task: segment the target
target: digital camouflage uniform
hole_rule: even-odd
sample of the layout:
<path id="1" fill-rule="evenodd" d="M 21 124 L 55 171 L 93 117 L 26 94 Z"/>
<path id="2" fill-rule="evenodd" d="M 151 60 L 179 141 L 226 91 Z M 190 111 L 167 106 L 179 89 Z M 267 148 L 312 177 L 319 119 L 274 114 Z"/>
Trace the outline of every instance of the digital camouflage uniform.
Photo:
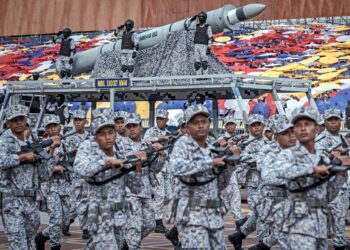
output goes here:
<path id="1" fill-rule="evenodd" d="M 282 232 L 282 228 L 285 217 L 283 213 L 285 205 L 285 200 L 287 197 L 287 191 L 285 187 L 286 183 L 284 179 L 277 178 L 276 173 L 276 169 L 280 166 L 275 164 L 282 149 L 277 142 L 266 145 L 268 146 L 263 151 L 265 155 L 262 161 L 257 167 L 261 174 L 261 182 L 262 184 L 261 189 L 262 201 L 258 206 L 259 218 L 264 224 L 268 226 L 268 235 L 261 240 L 266 246 L 271 247 L 278 242 L 281 249 L 288 249 L 288 236 Z M 285 116 L 279 115 L 274 115 L 272 125 L 271 123 L 271 128 L 275 134 L 280 133 L 292 127 L 293 127 Z"/>
<path id="2" fill-rule="evenodd" d="M 25 141 L 18 140 L 9 128 L 4 132 L 0 138 L 0 174 L 1 190 L 2 196 L 0 202 L 2 205 L 2 214 L 5 231 L 9 244 L 9 250 L 28 249 L 35 249 L 34 244 L 34 237 L 39 227 L 40 221 L 39 211 L 37 199 L 40 199 L 40 182 L 44 179 L 51 175 L 53 165 L 52 160 L 47 161 L 23 162 L 19 162 L 19 158 L 18 154 L 21 150 L 21 146 L 26 145 Z M 6 111 L 6 118 L 10 120 L 18 116 L 28 116 L 28 108 L 21 105 L 15 105 L 10 107 Z M 28 138 L 29 143 L 32 142 L 31 138 Z"/>
<path id="3" fill-rule="evenodd" d="M 152 192 L 151 185 L 155 183 L 155 174 L 161 170 L 163 166 L 165 158 L 159 157 L 154 161 L 142 169 L 141 183 L 141 192 L 137 194 L 131 192 L 129 188 L 126 189 L 126 200 L 128 201 L 127 220 L 125 228 L 125 238 L 129 249 L 140 249 L 141 240 L 148 236 L 155 228 L 155 221 L 154 206 L 152 198 Z M 128 137 L 127 140 L 124 144 L 128 155 L 132 155 L 135 151 L 142 151 L 148 148 L 147 144 L 140 141 L 134 141 Z M 126 124 L 141 124 L 141 117 L 137 114 L 130 114 L 126 119 Z"/>
<path id="4" fill-rule="evenodd" d="M 117 36 L 121 34 L 122 34 L 121 57 L 121 63 L 122 67 L 123 77 L 132 77 L 133 75 L 135 62 L 135 58 L 133 58 L 133 53 L 137 51 L 137 49 L 139 41 L 139 37 L 136 31 L 132 30 L 133 31 L 128 31 L 120 29 L 116 29 L 114 34 Z M 123 42 L 124 39 L 129 44 L 124 47 Z"/>
<path id="5" fill-rule="evenodd" d="M 223 191 L 222 198 L 226 205 L 225 205 L 229 210 L 230 213 L 233 214 L 235 220 L 239 220 L 242 216 L 241 211 L 241 198 L 239 186 L 237 179 L 236 171 L 233 171 L 230 179 L 230 183 L 227 188 Z M 223 126 L 224 126 L 228 123 L 236 123 L 236 122 L 233 115 L 229 115 L 224 118 L 224 122 Z M 218 138 L 218 140 L 222 138 L 228 138 L 233 137 L 226 130 L 223 135 Z"/>
<path id="6" fill-rule="evenodd" d="M 169 176 L 167 168 L 168 167 L 165 163 L 160 172 L 156 174 L 157 180 L 157 185 L 153 186 L 152 189 L 154 200 L 155 219 L 160 221 L 163 217 L 163 209 L 166 204 L 170 201 L 169 197 L 171 192 L 171 185 Z M 144 136 L 143 141 L 147 142 L 148 141 L 157 141 L 158 136 L 165 136 L 170 131 L 166 130 L 160 130 L 157 126 L 155 127 L 149 128 L 146 132 Z M 160 109 L 158 109 L 156 113 L 156 117 L 167 118 L 168 116 L 168 111 Z"/>
<path id="7" fill-rule="evenodd" d="M 338 194 L 336 198 L 329 204 L 331 212 L 331 220 L 333 223 L 332 228 L 333 226 L 333 246 L 340 247 L 347 246 L 347 243 L 344 238 L 345 226 L 346 218 L 349 205 L 349 186 L 348 182 L 345 182 Z M 342 135 L 333 135 L 325 129 L 322 134 L 322 139 L 317 142 L 316 146 L 318 150 L 323 151 L 328 150 L 338 145 L 343 142 L 346 142 L 345 138 L 342 138 Z M 333 117 L 341 118 L 341 113 L 339 109 L 332 109 L 325 110 L 324 117 L 326 119 Z"/>
<path id="8" fill-rule="evenodd" d="M 241 232 L 245 235 L 249 234 L 256 230 L 257 230 L 257 237 L 260 241 L 264 237 L 263 233 L 266 232 L 266 226 L 261 223 L 257 224 L 257 206 L 261 200 L 260 187 L 260 173 L 256 167 L 254 167 L 254 164 L 260 162 L 265 154 L 262 151 L 266 146 L 268 142 L 261 137 L 261 138 L 250 143 L 246 146 L 241 155 L 242 159 L 249 159 L 245 161 L 251 164 L 243 164 L 239 167 L 246 171 L 245 178 L 245 185 L 247 189 L 247 201 L 248 205 L 251 210 L 248 215 L 248 219 L 240 229 Z M 248 126 L 256 122 L 265 123 L 265 120 L 263 116 L 254 114 L 248 117 Z M 250 135 L 247 141 L 256 139 Z"/>
<path id="9" fill-rule="evenodd" d="M 71 203 L 69 198 L 72 191 L 71 178 L 72 166 L 64 166 L 67 170 L 63 173 L 53 173 L 48 180 L 44 183 L 45 187 L 45 194 L 47 210 L 49 217 L 49 222 L 48 227 L 43 230 L 42 233 L 45 237 L 49 237 L 50 246 L 52 247 L 61 245 L 60 240 L 61 236 L 62 228 L 69 226 L 70 222 Z M 60 161 L 69 160 L 67 155 L 60 157 L 59 158 L 59 154 L 63 154 L 70 151 L 70 150 L 66 144 L 65 141 L 61 141 L 61 145 L 54 150 L 54 157 L 57 165 L 61 165 Z M 43 122 L 43 126 L 46 127 L 50 124 L 54 123 L 59 125 L 60 123 L 59 117 L 55 115 L 45 115 Z"/>
<path id="10" fill-rule="evenodd" d="M 299 190 L 299 192 L 288 192 L 288 198 L 290 205 L 285 212 L 288 216 L 285 221 L 284 230 L 289 233 L 289 247 L 292 249 L 308 249 L 313 250 L 327 249 L 328 218 L 329 208 L 328 204 L 337 196 L 339 190 L 347 178 L 340 175 L 336 175 L 322 184 L 307 190 Z M 284 150 L 280 153 L 276 165 L 280 166 L 276 171 L 276 176 L 287 180 L 287 185 L 289 190 L 295 190 L 319 182 L 319 178 L 313 175 L 314 167 L 319 164 L 321 157 L 319 153 L 313 154 L 309 153 L 304 146 L 299 143 L 294 147 Z M 301 107 L 292 112 L 292 123 L 301 117 L 307 117 L 317 122 L 318 112 L 308 107 Z"/>
<path id="11" fill-rule="evenodd" d="M 189 30 L 195 30 L 194 41 L 194 54 L 196 75 L 204 75 L 208 74 L 208 60 L 207 49 L 211 47 L 212 41 L 212 29 L 210 25 L 206 23 L 202 24 L 196 23 L 197 22 L 192 22 L 188 27 Z M 204 35 L 202 30 L 206 30 Z M 198 34 L 198 36 L 195 35 Z"/>
<path id="12" fill-rule="evenodd" d="M 88 203 L 87 201 L 84 217 L 86 228 L 91 236 L 90 240 L 87 244 L 86 249 L 120 249 L 123 242 L 123 228 L 126 217 L 125 212 L 126 208 L 125 195 L 125 189 L 127 185 L 132 192 L 136 193 L 140 192 L 140 175 L 134 172 L 132 172 L 120 178 L 100 186 L 88 184 Z M 101 172 L 105 167 L 104 163 L 109 157 L 100 149 L 98 144 L 91 140 L 86 140 L 80 145 L 74 164 L 74 169 L 82 178 L 90 178 L 94 176 L 97 180 L 100 178 L 105 178 L 119 172 L 119 168 L 115 169 L 110 168 Z M 93 126 L 95 131 L 105 126 L 114 126 L 113 119 L 101 115 L 94 119 Z M 125 159 L 124 152 L 115 150 L 119 145 L 113 149 L 116 159 Z"/>
<path id="13" fill-rule="evenodd" d="M 226 210 L 220 196 L 221 191 L 229 185 L 229 180 L 233 170 L 232 167 L 223 168 L 221 175 L 218 168 L 214 168 L 212 164 L 214 155 L 210 152 L 211 145 L 207 143 L 205 148 L 200 148 L 197 142 L 187 135 L 184 135 L 177 140 L 170 156 L 170 167 L 179 181 L 178 188 L 179 202 L 178 200 L 175 222 L 178 230 L 182 248 L 189 249 L 226 249 L 224 237 L 224 223 L 223 216 Z M 191 106 L 185 110 L 186 121 L 188 121 L 195 115 L 201 113 L 210 114 L 204 106 L 200 104 L 196 106 Z M 204 182 L 200 185 L 195 185 L 199 182 Z"/>
<path id="14" fill-rule="evenodd" d="M 81 228 L 83 228 L 82 221 L 83 223 L 82 217 L 84 213 L 83 208 L 87 206 L 83 205 L 87 202 L 87 183 L 83 179 L 79 177 L 74 173 L 72 179 L 72 187 L 74 192 L 71 198 L 73 200 L 74 204 L 72 207 L 70 219 L 74 219 L 78 216 L 79 221 Z M 66 138 L 67 147 L 72 151 L 73 150 L 78 149 L 82 142 L 89 139 L 90 135 L 85 129 L 83 134 L 78 133 L 73 135 Z M 86 119 L 86 112 L 83 110 L 78 110 L 73 113 L 73 119 L 77 118 L 82 119 Z M 70 156 L 74 164 L 75 153 L 73 156 Z"/>

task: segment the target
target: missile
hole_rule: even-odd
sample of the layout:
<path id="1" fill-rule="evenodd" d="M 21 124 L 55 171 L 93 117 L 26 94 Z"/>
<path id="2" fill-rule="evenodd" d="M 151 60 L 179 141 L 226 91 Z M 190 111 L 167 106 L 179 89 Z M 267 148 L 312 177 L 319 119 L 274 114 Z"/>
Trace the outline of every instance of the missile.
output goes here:
<path id="1" fill-rule="evenodd" d="M 225 31 L 229 32 L 237 29 L 240 22 L 247 20 L 260 14 L 266 7 L 266 5 L 254 3 L 255 4 L 250 4 L 237 8 L 232 5 L 224 5 L 223 7 L 207 12 L 207 22 L 212 28 L 214 34 Z M 114 50 L 121 51 L 121 40 L 101 46 L 78 53 L 73 58 L 73 74 L 76 75 L 82 73 L 91 71 L 93 68 L 100 55 L 106 52 Z M 174 31 L 178 31 L 185 30 L 186 25 L 190 22 L 191 17 L 182 20 L 146 31 L 139 34 L 140 41 L 139 42 L 139 48 L 140 50 L 152 47 L 158 44 L 162 41 L 165 40 L 168 34 Z"/>

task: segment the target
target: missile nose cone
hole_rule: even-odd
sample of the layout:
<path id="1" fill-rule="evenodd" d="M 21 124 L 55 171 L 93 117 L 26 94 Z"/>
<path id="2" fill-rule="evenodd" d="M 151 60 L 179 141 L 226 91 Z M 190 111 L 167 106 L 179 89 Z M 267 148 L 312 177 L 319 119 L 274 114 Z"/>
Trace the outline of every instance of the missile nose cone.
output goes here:
<path id="1" fill-rule="evenodd" d="M 257 3 L 253 4 L 249 4 L 242 7 L 237 8 L 232 10 L 228 12 L 227 16 L 229 21 L 232 25 L 245 20 L 249 19 L 258 15 L 266 8 L 266 5 L 262 4 L 258 4 Z"/>
<path id="2" fill-rule="evenodd" d="M 243 7 L 243 11 L 246 18 L 247 19 L 249 19 L 254 17 L 260 14 L 266 7 L 266 5 L 264 4 L 249 4 L 244 6 Z"/>

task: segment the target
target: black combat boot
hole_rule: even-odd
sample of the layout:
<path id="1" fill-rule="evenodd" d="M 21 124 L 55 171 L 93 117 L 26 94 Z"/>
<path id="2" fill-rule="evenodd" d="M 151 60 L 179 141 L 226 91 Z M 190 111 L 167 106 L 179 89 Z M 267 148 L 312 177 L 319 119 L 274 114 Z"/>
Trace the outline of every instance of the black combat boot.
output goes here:
<path id="1" fill-rule="evenodd" d="M 243 239 L 247 238 L 245 237 L 247 236 L 240 231 L 238 231 L 234 233 L 229 235 L 228 238 L 229 240 L 233 245 L 235 249 L 236 250 L 242 250 L 242 243 Z"/>
<path id="2" fill-rule="evenodd" d="M 43 235 L 41 231 L 40 233 L 36 234 L 35 238 L 35 242 L 36 250 L 45 250 L 45 242 L 51 238 L 48 237 Z"/>
<path id="3" fill-rule="evenodd" d="M 51 247 L 51 250 L 60 250 L 61 249 L 61 245 L 59 245 Z"/>
<path id="4" fill-rule="evenodd" d="M 129 250 L 129 248 L 127 243 L 124 239 L 123 244 L 121 250 Z"/>
<path id="5" fill-rule="evenodd" d="M 82 239 L 86 240 L 90 238 L 90 234 L 89 234 L 88 230 L 83 230 Z"/>
<path id="6" fill-rule="evenodd" d="M 69 225 L 67 226 L 63 226 L 62 230 L 62 234 L 66 236 L 71 236 L 71 233 L 69 232 L 70 226 L 74 221 L 74 219 L 71 219 Z"/>
<path id="7" fill-rule="evenodd" d="M 162 233 L 165 234 L 168 230 L 163 224 L 162 220 L 160 219 L 161 220 L 156 220 L 156 226 L 154 232 L 158 233 Z"/>
<path id="8" fill-rule="evenodd" d="M 247 249 L 250 250 L 270 250 L 270 247 L 269 247 L 262 242 L 260 241 L 259 243 Z"/>
<path id="9" fill-rule="evenodd" d="M 246 217 L 243 218 L 235 221 L 236 229 L 236 231 L 239 231 L 241 226 L 243 226 L 248 219 L 247 215 Z"/>
<path id="10" fill-rule="evenodd" d="M 179 244 L 178 233 L 176 226 L 173 227 L 165 233 L 165 237 L 176 247 Z"/>
<path id="11" fill-rule="evenodd" d="M 345 250 L 349 249 L 348 246 L 339 246 L 341 247 L 338 246 L 334 246 L 334 249 L 337 250 Z"/>

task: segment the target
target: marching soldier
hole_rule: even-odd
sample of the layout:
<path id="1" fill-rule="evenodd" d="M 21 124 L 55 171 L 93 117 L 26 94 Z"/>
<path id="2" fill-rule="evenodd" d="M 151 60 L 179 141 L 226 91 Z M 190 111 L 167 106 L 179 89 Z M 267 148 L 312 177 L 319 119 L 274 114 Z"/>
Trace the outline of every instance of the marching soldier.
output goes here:
<path id="1" fill-rule="evenodd" d="M 5 232 L 9 243 L 9 249 L 13 250 L 22 249 L 34 249 L 34 236 L 39 227 L 40 221 L 39 209 L 37 205 L 37 200 L 40 193 L 40 182 L 47 178 L 54 171 L 59 169 L 53 165 L 52 159 L 48 161 L 41 159 L 33 152 L 21 152 L 21 146 L 27 145 L 27 142 L 32 143 L 32 137 L 25 138 L 26 120 L 29 112 L 28 107 L 21 105 L 15 105 L 10 107 L 6 111 L 6 123 L 9 129 L 4 132 L 0 138 L 0 172 L 1 176 L 0 185 L 0 189 L 2 196 L 0 201 Z"/>
<path id="2" fill-rule="evenodd" d="M 340 172 L 332 176 L 327 177 L 324 175 L 329 175 L 331 166 L 322 164 L 321 157 L 315 147 L 315 140 L 318 130 L 318 111 L 309 107 L 302 107 L 293 111 L 291 121 L 294 125 L 294 131 L 298 141 L 295 147 L 283 150 L 279 155 L 277 165 L 281 166 L 276 171 L 276 177 L 287 180 L 288 194 L 288 200 L 291 205 L 289 215 L 286 220 L 285 224 L 289 234 L 289 249 L 327 249 L 328 215 L 328 208 L 329 204 L 337 195 L 339 190 L 346 181 L 347 177 L 346 173 Z M 349 164 L 348 160 L 343 157 L 343 164 Z"/>
<path id="3" fill-rule="evenodd" d="M 234 171 L 232 174 L 229 185 L 223 194 L 223 199 L 229 209 L 230 213 L 234 216 L 235 221 L 237 221 L 237 225 L 243 224 L 241 212 L 241 197 L 239 187 L 237 180 L 236 172 Z M 236 122 L 233 115 L 229 115 L 224 118 L 224 125 L 225 131 L 224 135 L 217 140 L 221 146 L 233 145 L 232 137 L 236 134 Z"/>
<path id="4" fill-rule="evenodd" d="M 140 184 L 141 166 L 147 159 L 145 153 L 138 151 L 134 153 L 140 160 L 136 165 L 135 171 L 106 183 L 99 185 L 95 185 L 88 181 L 88 197 L 87 208 L 84 216 L 87 221 L 86 226 L 91 237 L 86 246 L 95 249 L 120 249 L 124 241 L 123 234 L 123 229 L 126 217 L 125 212 L 126 208 L 125 195 L 126 186 L 128 186 L 131 192 L 138 193 L 141 191 Z M 123 167 L 125 160 L 125 152 L 118 151 L 115 143 L 116 139 L 116 131 L 112 116 L 106 117 L 102 112 L 98 115 L 96 115 L 92 123 L 95 135 L 93 140 L 87 140 L 82 143 L 78 150 L 74 165 L 75 171 L 86 180 L 96 179 L 114 175 L 119 172 L 119 168 Z"/>
<path id="5" fill-rule="evenodd" d="M 334 233 L 333 242 L 332 242 L 336 250 L 346 249 L 348 245 L 344 238 L 345 227 L 345 223 L 348 209 L 349 205 L 349 186 L 347 182 L 345 182 L 335 199 L 329 204 L 331 210 L 331 214 L 333 223 L 333 229 Z M 341 120 L 342 120 L 341 113 L 339 109 L 332 108 L 325 110 L 324 115 L 324 121 L 326 130 L 323 133 L 324 137 L 316 144 L 317 149 L 322 151 L 326 151 L 337 146 L 342 147 L 346 149 L 348 146 L 344 137 L 340 134 Z M 338 149 L 341 151 L 343 149 Z"/>
<path id="6" fill-rule="evenodd" d="M 264 225 L 260 223 L 257 226 L 257 205 L 259 204 L 261 196 L 259 187 L 260 181 L 260 173 L 256 167 L 256 163 L 261 160 L 263 155 L 260 151 L 266 146 L 267 142 L 263 138 L 263 132 L 265 123 L 265 119 L 262 115 L 254 114 L 249 116 L 247 121 L 249 133 L 248 142 L 241 155 L 241 159 L 246 159 L 246 163 L 241 164 L 238 168 L 242 168 L 236 171 L 241 171 L 245 172 L 245 183 L 247 190 L 247 199 L 248 205 L 251 210 L 244 224 L 239 227 L 238 231 L 228 236 L 229 241 L 232 243 L 236 250 L 240 250 L 242 247 L 242 242 L 246 237 L 249 234 L 257 230 L 257 236 L 260 242 L 264 236 L 262 234 L 266 231 Z"/>
<path id="7" fill-rule="evenodd" d="M 74 192 L 74 199 L 75 203 L 72 208 L 71 215 L 71 220 L 74 220 L 78 215 L 80 226 L 83 232 L 82 239 L 88 239 L 89 237 L 88 232 L 85 228 L 84 221 L 82 216 L 84 213 L 84 208 L 86 208 L 87 196 L 87 186 L 86 182 L 82 179 L 75 175 L 72 180 L 72 184 Z M 73 114 L 73 122 L 74 128 L 77 133 L 67 138 L 67 144 L 70 151 L 70 161 L 74 163 L 74 159 L 78 149 L 82 142 L 89 139 L 90 135 L 85 129 L 85 126 L 87 122 L 86 117 L 86 112 L 83 110 L 76 110 Z"/>
<path id="8" fill-rule="evenodd" d="M 267 152 L 261 163 L 257 165 L 258 170 L 261 171 L 261 179 L 262 185 L 261 190 L 261 194 L 263 198 L 258 208 L 259 212 L 259 218 L 264 223 L 268 225 L 269 231 L 269 235 L 263 238 L 261 243 L 256 246 L 256 249 L 268 249 L 278 243 L 281 249 L 288 249 L 288 235 L 282 232 L 282 227 L 285 219 L 284 210 L 284 203 L 287 196 L 287 191 L 285 187 L 286 183 L 284 179 L 277 178 L 276 173 L 276 169 L 281 166 L 276 164 L 280 152 L 284 149 L 289 148 L 295 145 L 296 139 L 293 126 L 285 116 L 281 115 L 276 115 L 272 117 L 271 128 L 274 132 L 276 143 L 267 144 L 268 149 L 263 151 Z"/>
<path id="9" fill-rule="evenodd" d="M 156 178 L 155 174 L 161 171 L 167 155 L 166 155 L 165 151 L 160 151 L 157 159 L 151 162 L 147 162 L 145 167 L 142 168 L 141 182 L 142 188 L 140 193 L 136 194 L 132 193 L 127 187 L 126 198 L 129 203 L 127 214 L 127 222 L 125 228 L 125 238 L 129 249 L 140 249 L 141 240 L 148 236 L 155 228 L 155 217 L 154 208 L 152 197 L 152 191 L 151 187 L 156 184 Z M 145 150 L 149 148 L 147 144 L 141 140 L 141 136 L 143 128 L 141 123 L 142 121 L 138 114 L 133 113 L 125 117 L 126 121 L 125 124 L 127 131 L 129 144 L 131 149 L 128 154 L 131 155 L 135 152 Z M 156 143 L 151 145 L 155 149 L 160 149 L 163 145 Z"/>
<path id="10" fill-rule="evenodd" d="M 36 248 L 39 250 L 45 250 L 45 241 L 49 240 L 51 249 L 60 249 L 61 245 L 61 232 L 70 236 L 68 230 L 70 223 L 70 214 L 71 208 L 69 199 L 71 192 L 71 181 L 70 177 L 71 173 L 71 166 L 69 166 L 68 156 L 64 154 L 70 151 L 65 143 L 61 141 L 60 136 L 61 129 L 59 117 L 51 114 L 44 116 L 43 125 L 48 136 L 53 140 L 53 144 L 49 147 L 49 154 L 53 156 L 56 161 L 57 170 L 45 183 L 47 189 L 45 195 L 49 218 L 49 225 L 41 232 L 37 234 L 35 238 Z M 63 162 L 67 160 L 66 164 Z"/>
<path id="11" fill-rule="evenodd" d="M 223 230 L 224 226 L 223 215 L 226 211 L 222 206 L 222 202 L 220 198 L 220 191 L 228 185 L 231 174 L 233 168 L 221 168 L 225 166 L 225 157 L 215 158 L 211 151 L 211 145 L 207 143 L 210 125 L 208 109 L 203 105 L 199 104 L 197 105 L 188 107 L 185 111 L 185 119 L 188 126 L 189 136 L 183 136 L 178 139 L 170 156 L 170 168 L 174 171 L 174 175 L 179 179 L 179 201 L 178 201 L 175 221 L 180 238 L 182 248 L 189 249 L 199 248 L 206 249 L 225 249 L 225 243 Z"/>
<path id="12" fill-rule="evenodd" d="M 169 195 L 170 183 L 168 186 L 167 171 L 167 166 L 164 166 L 160 172 L 156 174 L 158 184 L 153 189 L 153 193 L 155 205 L 155 215 L 156 225 L 155 232 L 160 233 L 167 233 L 167 228 L 163 224 L 162 217 L 163 219 L 163 209 L 167 201 L 168 193 Z M 149 141 L 153 142 L 162 141 L 167 141 L 170 137 L 166 135 L 170 132 L 166 128 L 168 120 L 168 116 L 169 114 L 167 110 L 159 109 L 156 112 L 156 126 L 148 129 L 144 136 L 144 141 L 148 142 Z"/>

